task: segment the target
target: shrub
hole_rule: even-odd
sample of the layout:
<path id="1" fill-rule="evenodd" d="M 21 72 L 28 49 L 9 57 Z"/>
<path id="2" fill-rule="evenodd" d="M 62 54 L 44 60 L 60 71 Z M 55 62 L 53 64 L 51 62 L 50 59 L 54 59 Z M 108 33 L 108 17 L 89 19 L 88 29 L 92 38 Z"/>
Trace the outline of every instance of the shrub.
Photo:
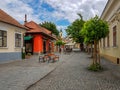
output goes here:
<path id="1" fill-rule="evenodd" d="M 99 71 L 103 70 L 103 69 L 100 64 L 96 63 L 98 64 L 91 64 L 88 68 L 88 70 L 95 71 Z"/>
<path id="2" fill-rule="evenodd" d="M 31 53 L 27 53 L 28 56 L 31 56 Z"/>

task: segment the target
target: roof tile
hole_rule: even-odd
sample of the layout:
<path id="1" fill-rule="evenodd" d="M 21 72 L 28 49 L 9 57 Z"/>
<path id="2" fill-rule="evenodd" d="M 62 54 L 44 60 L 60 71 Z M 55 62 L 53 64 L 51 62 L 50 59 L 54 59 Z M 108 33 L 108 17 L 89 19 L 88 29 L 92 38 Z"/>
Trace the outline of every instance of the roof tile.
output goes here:
<path id="1" fill-rule="evenodd" d="M 31 21 L 26 23 L 25 22 L 25 26 L 28 28 L 29 28 L 27 32 L 28 33 L 43 33 L 51 37 L 56 38 L 55 36 L 52 36 L 51 31 L 50 31 L 45 28 L 40 26 L 33 21 Z"/>
<path id="2" fill-rule="evenodd" d="M 23 25 L 22 25 L 16 20 L 5 12 L 1 9 L 0 10 L 0 21 L 10 24 L 14 25 L 18 27 L 26 29 Z"/>

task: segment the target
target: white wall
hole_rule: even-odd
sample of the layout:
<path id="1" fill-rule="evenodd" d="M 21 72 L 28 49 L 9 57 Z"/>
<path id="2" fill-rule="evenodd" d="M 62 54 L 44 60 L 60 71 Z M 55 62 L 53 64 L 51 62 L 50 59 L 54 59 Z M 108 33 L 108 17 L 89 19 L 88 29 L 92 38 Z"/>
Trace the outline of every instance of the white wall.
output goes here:
<path id="1" fill-rule="evenodd" d="M 17 27 L 6 23 L 0 22 L 0 30 L 3 30 L 7 31 L 7 47 L 0 47 L 0 53 L 5 52 L 20 52 L 21 50 L 22 45 L 21 47 L 17 48 L 15 46 L 15 33 L 18 32 L 16 33 L 21 33 L 22 37 L 22 44 L 23 46 L 23 34 L 24 34 L 26 30 L 22 28 Z"/>

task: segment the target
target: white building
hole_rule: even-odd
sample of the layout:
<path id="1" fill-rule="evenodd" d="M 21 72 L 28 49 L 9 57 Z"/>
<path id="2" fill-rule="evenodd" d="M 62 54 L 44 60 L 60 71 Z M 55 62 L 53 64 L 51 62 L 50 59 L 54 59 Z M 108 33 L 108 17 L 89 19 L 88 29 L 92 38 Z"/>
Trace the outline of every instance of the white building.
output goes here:
<path id="1" fill-rule="evenodd" d="M 21 49 L 23 46 L 23 34 L 25 33 L 26 29 L 24 26 L 19 23 L 13 18 L 2 10 L 0 8 L 0 63 L 3 62 L 9 61 L 12 60 L 20 60 L 21 58 Z"/>

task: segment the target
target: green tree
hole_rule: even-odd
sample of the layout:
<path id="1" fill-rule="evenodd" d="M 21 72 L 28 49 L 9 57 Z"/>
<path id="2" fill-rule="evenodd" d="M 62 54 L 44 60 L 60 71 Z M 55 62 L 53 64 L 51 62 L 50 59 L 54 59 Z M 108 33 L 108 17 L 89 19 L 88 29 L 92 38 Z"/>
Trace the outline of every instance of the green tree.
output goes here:
<path id="1" fill-rule="evenodd" d="M 60 53 L 61 51 L 60 48 L 61 50 L 61 45 L 62 45 L 66 44 L 61 40 L 57 40 L 55 44 L 56 45 L 58 46 L 59 50 Z"/>
<path id="2" fill-rule="evenodd" d="M 57 40 L 55 44 L 55 45 L 60 46 L 66 44 L 61 40 Z"/>
<path id="3" fill-rule="evenodd" d="M 82 29 L 80 32 L 81 34 L 84 38 L 84 42 L 86 45 L 87 51 L 89 55 L 91 53 L 92 54 L 91 57 L 93 57 L 93 46 L 94 42 L 93 39 L 92 39 L 86 36 L 88 35 L 86 35 L 87 33 L 85 30 L 85 29 Z M 89 49 L 89 45 L 91 45 L 91 52 Z M 86 29 L 86 30 L 87 30 L 88 29 Z"/>
<path id="4" fill-rule="evenodd" d="M 85 23 L 83 28 L 81 32 L 84 34 L 85 38 L 85 39 L 89 39 L 86 41 L 89 42 L 94 41 L 94 53 L 93 64 L 97 65 L 100 64 L 100 59 L 97 59 L 98 54 L 99 50 L 99 40 L 106 37 L 109 33 L 109 30 L 107 22 L 106 22 L 102 20 L 97 16 L 93 17 L 95 18 L 92 18 Z M 97 46 L 98 44 L 98 48 Z"/>
<path id="5" fill-rule="evenodd" d="M 59 35 L 59 31 L 57 29 L 55 24 L 51 22 L 44 22 L 40 24 L 39 25 L 49 30 L 54 34 L 58 36 Z"/>
<path id="6" fill-rule="evenodd" d="M 85 22 L 83 19 L 81 14 L 77 14 L 80 16 L 80 19 L 76 19 L 72 24 L 68 26 L 66 30 L 67 34 L 68 35 L 72 38 L 73 38 L 74 41 L 81 44 L 81 50 L 83 50 L 83 43 L 84 39 L 82 35 L 81 36 L 80 32 L 82 29 Z"/>

